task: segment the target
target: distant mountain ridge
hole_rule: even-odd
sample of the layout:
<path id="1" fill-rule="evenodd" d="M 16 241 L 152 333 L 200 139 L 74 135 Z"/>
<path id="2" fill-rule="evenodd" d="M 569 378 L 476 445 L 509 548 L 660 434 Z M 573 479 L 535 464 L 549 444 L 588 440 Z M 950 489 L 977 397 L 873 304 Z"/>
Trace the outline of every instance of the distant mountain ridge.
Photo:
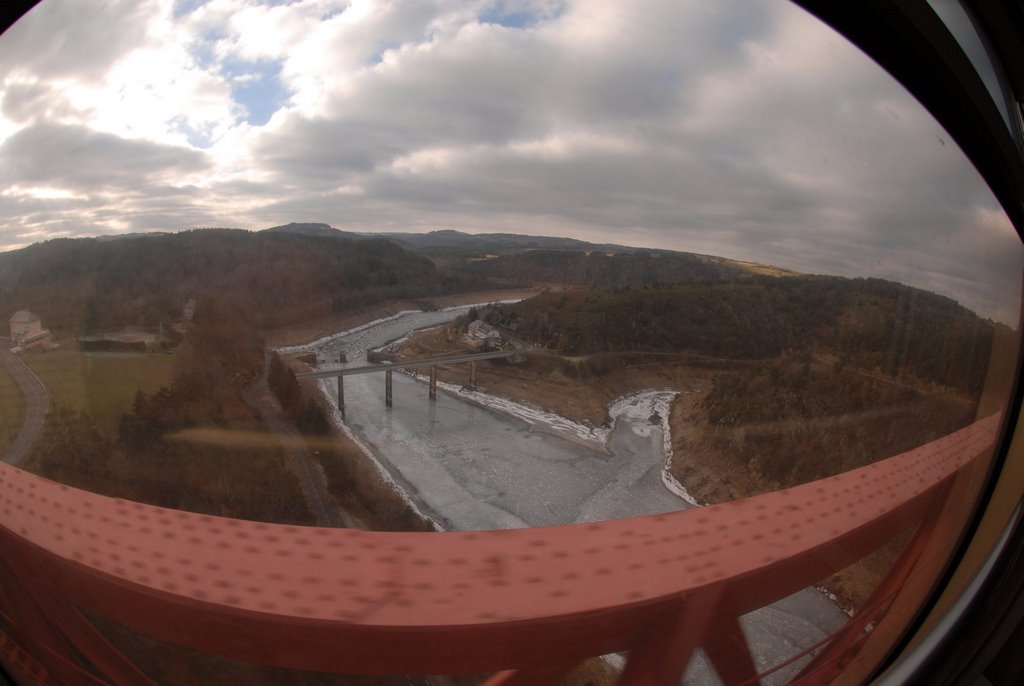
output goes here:
<path id="1" fill-rule="evenodd" d="M 103 241 L 113 241 L 129 239 L 147 238 L 157 236 L 165 236 L 170 234 L 172 232 L 161 232 L 137 232 L 121 234 L 113 234 L 96 236 L 94 240 Z"/>
<path id="2" fill-rule="evenodd" d="M 373 236 L 370 234 L 362 234 L 344 231 L 335 228 L 325 223 L 301 223 L 293 222 L 288 224 L 267 228 L 258 233 L 277 233 L 292 234 L 312 236 L 324 236 L 350 238 L 356 239 Z"/>
<path id="3" fill-rule="evenodd" d="M 634 252 L 643 249 L 611 244 L 596 244 L 581 240 L 564 237 L 539 236 L 505 233 L 490 233 L 474 234 L 448 229 L 443 229 L 420 233 L 388 232 L 351 232 L 338 229 L 326 223 L 293 223 L 263 229 L 260 233 L 277 233 L 354 238 L 386 238 L 416 250 L 436 248 L 451 248 L 484 251 L 501 251 L 539 249 L 600 250 L 620 252 Z"/>
<path id="4" fill-rule="evenodd" d="M 593 243 L 574 238 L 506 233 L 470 233 L 449 229 L 440 229 L 422 233 L 344 231 L 322 222 L 292 222 L 255 231 L 228 227 L 197 227 L 175 232 L 162 231 L 142 232 L 96 236 L 89 239 L 101 242 L 117 242 L 133 239 L 152 239 L 197 231 L 239 231 L 257 234 L 277 234 L 363 241 L 367 240 L 388 241 L 431 258 L 440 267 L 478 258 L 487 259 L 499 256 L 521 263 L 511 267 L 512 272 L 523 267 L 522 263 L 540 260 L 550 269 L 553 265 L 551 255 L 562 252 L 567 254 L 556 257 L 555 261 L 597 261 L 600 257 L 664 256 L 676 261 L 688 261 L 692 264 L 715 265 L 715 270 L 702 269 L 684 276 L 683 281 L 709 277 L 716 270 L 714 280 L 748 274 L 761 274 L 777 276 L 799 274 L 793 271 L 764 264 L 683 251 L 629 246 L 609 243 Z M 581 285 L 598 285 L 608 265 L 596 270 L 577 265 L 569 271 L 578 274 L 569 281 Z M 490 264 L 502 273 L 494 275 L 509 278 L 505 265 Z M 620 286 L 630 283 L 631 277 L 626 276 Z M 588 272 L 588 276 L 580 280 L 580 270 Z M 559 267 L 545 279 L 558 275 Z M 479 274 L 479 266 L 467 270 Z"/>
<path id="5" fill-rule="evenodd" d="M 498 252 L 541 249 L 554 250 L 596 250 L 633 253 L 645 249 L 612 244 L 597 244 L 573 238 L 528 235 L 505 233 L 492 233 L 472 234 L 454 230 L 446 229 L 420 233 L 387 233 L 379 234 L 418 250 L 434 248 L 455 248 L 471 250 Z"/>
<path id="6" fill-rule="evenodd" d="M 421 233 L 381 232 L 346 232 L 324 223 L 290 223 L 262 230 L 266 232 L 352 238 L 356 239 L 385 238 L 429 257 L 439 265 L 450 266 L 461 263 L 461 267 L 472 273 L 481 273 L 481 265 L 466 264 L 466 260 L 503 258 L 485 266 L 497 276 L 511 279 L 514 273 L 524 269 L 545 281 L 557 281 L 560 275 L 579 285 L 644 285 L 635 281 L 634 269 L 624 269 L 617 263 L 611 270 L 618 283 L 602 284 L 611 266 L 601 257 L 618 257 L 620 262 L 635 262 L 637 258 L 663 257 L 673 264 L 659 269 L 661 275 L 650 282 L 671 281 L 669 271 L 683 267 L 684 280 L 719 280 L 752 274 L 775 275 L 797 275 L 792 271 L 758 263 L 682 251 L 637 247 L 608 243 L 593 243 L 575 238 L 504 233 L 470 233 L 449 229 L 442 229 Z"/>

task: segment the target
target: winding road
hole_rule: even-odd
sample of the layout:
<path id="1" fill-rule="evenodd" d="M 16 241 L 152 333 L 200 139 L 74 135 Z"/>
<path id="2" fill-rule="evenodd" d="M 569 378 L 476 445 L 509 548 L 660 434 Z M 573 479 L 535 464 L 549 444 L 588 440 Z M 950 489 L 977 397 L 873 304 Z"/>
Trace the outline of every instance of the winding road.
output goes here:
<path id="1" fill-rule="evenodd" d="M 17 384 L 25 401 L 25 413 L 21 429 L 16 437 L 3 454 L 2 459 L 9 464 L 18 465 L 23 461 L 32 445 L 41 432 L 49 406 L 49 398 L 46 388 L 36 375 L 25 365 L 19 357 L 9 351 L 9 347 L 11 343 L 10 339 L 0 339 L 0 363 Z"/>

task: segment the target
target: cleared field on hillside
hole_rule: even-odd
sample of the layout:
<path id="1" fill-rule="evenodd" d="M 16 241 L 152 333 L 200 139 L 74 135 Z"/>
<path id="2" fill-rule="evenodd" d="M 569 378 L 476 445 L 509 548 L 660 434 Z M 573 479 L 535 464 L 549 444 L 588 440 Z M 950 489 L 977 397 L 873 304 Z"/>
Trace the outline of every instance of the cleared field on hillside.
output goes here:
<path id="1" fill-rule="evenodd" d="M 9 444 L 13 441 L 21 427 L 24 415 L 24 400 L 18 387 L 6 370 L 0 367 L 0 452 L 6 449 Z"/>
<path id="2" fill-rule="evenodd" d="M 160 354 L 103 353 L 87 353 L 68 351 L 54 351 L 25 357 L 25 362 L 39 377 L 48 388 L 53 406 L 63 405 L 75 411 L 85 411 L 104 434 L 116 433 L 121 415 L 131 408 L 138 389 L 150 393 L 172 382 L 172 356 Z"/>

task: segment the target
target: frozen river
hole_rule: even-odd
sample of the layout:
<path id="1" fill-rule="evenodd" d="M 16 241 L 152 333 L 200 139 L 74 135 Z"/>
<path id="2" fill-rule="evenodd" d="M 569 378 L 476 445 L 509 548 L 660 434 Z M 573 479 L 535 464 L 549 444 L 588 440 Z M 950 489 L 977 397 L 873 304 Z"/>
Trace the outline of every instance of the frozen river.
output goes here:
<path id="1" fill-rule="evenodd" d="M 535 408 L 444 385 L 435 402 L 429 400 L 426 384 L 400 372 L 393 375 L 393 409 L 385 408 L 383 373 L 345 377 L 346 423 L 424 513 L 438 521 L 446 529 L 496 529 L 576 523 L 674 511 L 688 503 L 663 484 L 667 411 L 674 392 L 651 391 L 620 400 L 611 410 L 618 419 L 612 429 L 583 426 Z M 343 351 L 350 367 L 366 364 L 366 351 L 408 334 L 411 330 L 444 323 L 469 310 L 461 308 L 442 312 L 411 312 L 349 334 L 326 339 L 313 346 L 322 367 L 333 366 Z M 336 396 L 336 381 L 323 382 L 333 400 Z"/>
<path id="2" fill-rule="evenodd" d="M 426 384 L 400 372 L 393 375 L 393 409 L 385 408 L 383 373 L 345 377 L 346 421 L 348 428 L 419 509 L 446 529 L 469 530 L 569 524 L 660 513 L 689 507 L 685 492 L 664 474 L 667 442 L 667 411 L 675 391 L 653 390 L 618 400 L 610 409 L 614 426 L 594 428 L 580 425 L 538 409 L 445 385 L 434 403 L 428 399 Z M 759 668 L 765 669 L 834 632 L 847 617 L 818 591 L 806 590 L 741 619 Z M 469 306 L 434 312 L 408 312 L 301 347 L 316 352 L 320 368 L 335 367 L 340 353 L 345 352 L 350 367 L 366 364 L 366 351 L 422 328 L 439 325 L 467 312 Z M 716 683 L 702 660 L 697 659 L 687 673 L 687 683 Z M 793 674 L 799 663 L 766 681 L 777 684 Z M 335 381 L 323 381 L 324 390 L 336 399 Z"/>

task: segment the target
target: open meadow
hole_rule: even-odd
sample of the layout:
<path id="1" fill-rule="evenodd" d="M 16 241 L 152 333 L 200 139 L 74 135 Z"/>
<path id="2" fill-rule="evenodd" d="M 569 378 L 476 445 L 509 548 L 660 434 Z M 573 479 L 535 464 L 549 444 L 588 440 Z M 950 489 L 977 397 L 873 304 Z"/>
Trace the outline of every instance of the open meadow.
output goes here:
<path id="1" fill-rule="evenodd" d="M 86 411 L 100 431 L 107 435 L 115 435 L 121 415 L 130 410 L 137 391 L 151 393 L 171 383 L 173 356 L 162 354 L 121 353 L 88 353 L 60 350 L 25 356 L 24 361 L 43 382 L 50 394 L 52 406 L 64 406 L 75 412 Z"/>

